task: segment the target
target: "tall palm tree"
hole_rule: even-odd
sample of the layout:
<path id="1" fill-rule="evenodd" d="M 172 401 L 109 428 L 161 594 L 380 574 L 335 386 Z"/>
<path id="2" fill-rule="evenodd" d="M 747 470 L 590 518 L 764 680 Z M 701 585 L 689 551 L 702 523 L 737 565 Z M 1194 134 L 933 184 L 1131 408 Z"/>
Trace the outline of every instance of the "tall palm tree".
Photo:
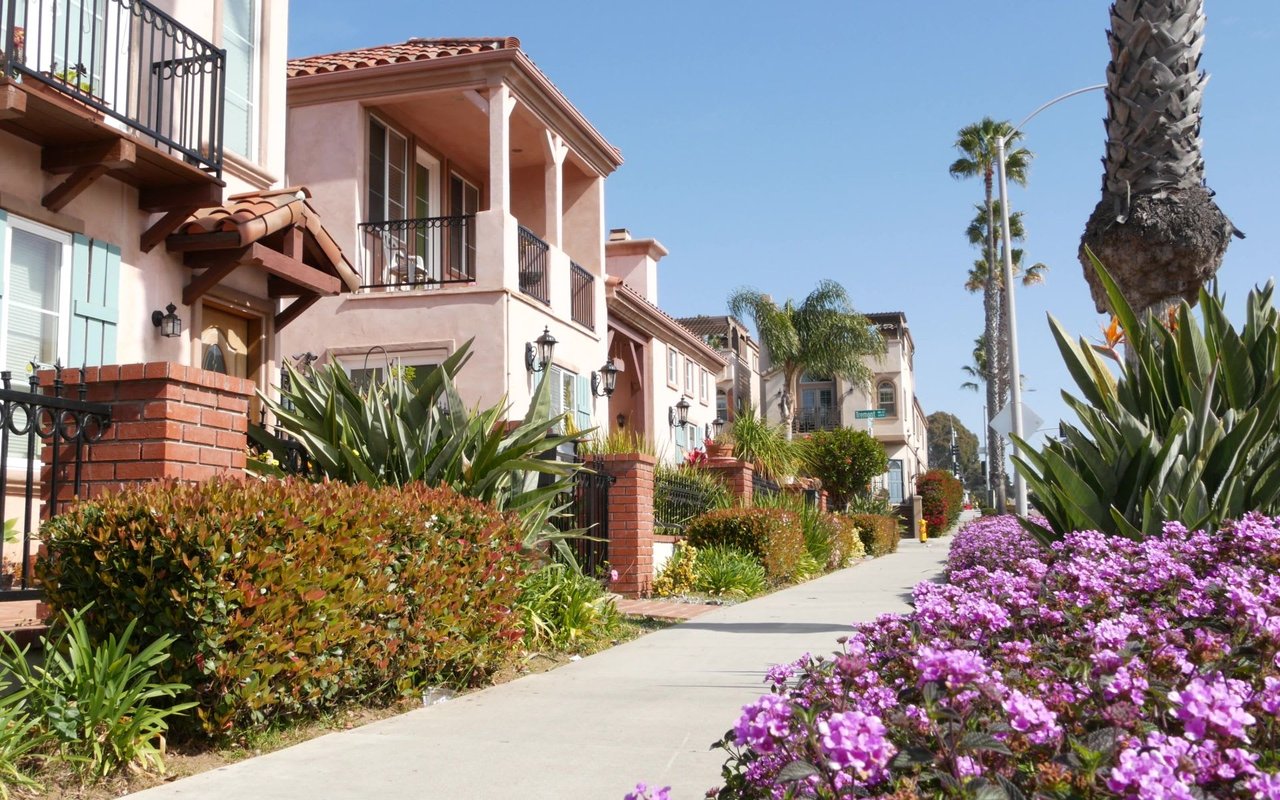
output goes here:
<path id="1" fill-rule="evenodd" d="M 1194 303 L 1199 289 L 1219 268 L 1232 234 L 1241 235 L 1213 201 L 1213 193 L 1205 185 L 1200 133 L 1202 96 L 1207 77 L 1199 68 L 1204 26 L 1203 0 L 1114 0 L 1108 37 L 1112 58 L 1106 73 L 1107 136 L 1102 197 L 1086 224 L 1079 255 L 1098 312 L 1108 311 L 1105 293 L 1086 253 L 1088 247 L 1107 267 L 1135 312 L 1160 314 L 1183 299 Z"/>
<path id="2" fill-rule="evenodd" d="M 883 338 L 867 319 L 855 310 L 845 289 L 836 281 L 822 280 L 810 294 L 798 305 L 789 299 L 779 306 L 767 295 L 750 288 L 739 288 L 729 297 L 729 314 L 740 319 L 750 318 L 754 323 L 772 366 L 783 370 L 782 416 L 788 439 L 792 437 L 792 422 L 799 379 L 804 372 L 840 377 L 864 385 L 868 385 L 873 374 L 865 362 L 866 357 L 883 354 L 885 350 Z"/>
<path id="3" fill-rule="evenodd" d="M 981 336 L 974 339 L 974 348 L 972 352 L 972 363 L 968 365 L 962 365 L 961 369 L 969 379 L 960 384 L 961 389 L 977 392 L 986 384 L 989 378 L 989 372 L 986 365 L 986 356 L 987 352 L 985 340 Z"/>

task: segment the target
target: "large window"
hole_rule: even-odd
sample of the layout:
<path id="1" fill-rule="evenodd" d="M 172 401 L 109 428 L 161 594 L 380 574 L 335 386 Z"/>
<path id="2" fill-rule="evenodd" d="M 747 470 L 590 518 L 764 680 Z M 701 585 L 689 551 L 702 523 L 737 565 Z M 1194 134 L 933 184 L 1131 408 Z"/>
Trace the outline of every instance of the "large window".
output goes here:
<path id="1" fill-rule="evenodd" d="M 226 52 L 226 72 L 224 132 L 224 148 L 251 160 L 257 159 L 258 106 L 258 41 L 259 31 L 258 18 L 259 0 L 223 0 L 222 27 L 222 45 Z"/>
<path id="2" fill-rule="evenodd" d="M 896 408 L 896 390 L 894 384 L 890 381 L 883 381 L 878 384 L 877 395 L 878 409 L 883 410 L 888 417 L 894 417 L 897 415 Z"/>
<path id="3" fill-rule="evenodd" d="M 69 339 L 67 327 L 61 322 L 70 316 L 69 282 L 66 277 L 70 267 L 71 238 L 67 234 L 10 216 L 7 227 L 1 229 L 7 235 L 0 235 L 0 265 L 4 266 L 0 286 L 0 365 L 13 373 L 15 385 L 22 386 L 31 362 L 49 365 L 60 359 L 66 360 Z"/>
<path id="4" fill-rule="evenodd" d="M 367 178 L 367 222 L 377 222 L 408 219 L 409 156 L 408 141 L 406 137 L 372 116 L 369 121 L 369 152 Z"/>

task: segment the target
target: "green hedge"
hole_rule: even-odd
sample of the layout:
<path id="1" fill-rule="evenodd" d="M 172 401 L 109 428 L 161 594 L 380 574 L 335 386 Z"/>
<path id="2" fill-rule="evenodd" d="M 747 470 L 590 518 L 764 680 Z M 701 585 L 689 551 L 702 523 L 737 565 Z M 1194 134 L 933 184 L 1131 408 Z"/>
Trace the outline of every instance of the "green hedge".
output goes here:
<path id="1" fill-rule="evenodd" d="M 429 684 L 474 685 L 504 662 L 516 651 L 523 632 L 511 611 L 527 568 L 517 519 L 448 490 L 415 486 L 375 489 L 360 485 L 217 480 L 196 486 L 154 483 L 84 503 L 41 526 L 51 557 L 40 561 L 39 574 L 55 612 L 73 610 L 94 603 L 85 620 L 96 637 L 122 632 L 130 620 L 139 620 L 139 642 L 167 634 L 177 638 L 160 678 L 189 684 L 199 705 L 190 720 L 207 736 L 224 736 L 242 726 L 319 714 L 356 698 L 392 698 Z"/>
<path id="2" fill-rule="evenodd" d="M 686 529 L 689 544 L 697 548 L 722 545 L 747 551 L 760 559 L 770 579 L 786 579 L 794 575 L 800 558 L 806 551 L 803 531 L 800 521 L 793 512 L 777 508 L 730 508 L 711 512 L 692 519 Z"/>
<path id="3" fill-rule="evenodd" d="M 881 556 L 897 551 L 900 538 L 898 528 L 898 521 L 896 517 L 884 515 L 857 514 L 847 516 L 859 530 L 862 542 L 868 555 Z"/>

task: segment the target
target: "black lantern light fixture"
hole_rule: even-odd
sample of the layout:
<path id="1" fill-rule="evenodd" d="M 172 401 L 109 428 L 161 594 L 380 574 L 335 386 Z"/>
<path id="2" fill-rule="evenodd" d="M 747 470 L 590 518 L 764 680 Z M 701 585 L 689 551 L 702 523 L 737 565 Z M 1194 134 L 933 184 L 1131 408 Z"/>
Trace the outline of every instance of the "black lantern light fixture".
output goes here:
<path id="1" fill-rule="evenodd" d="M 711 422 L 711 427 L 712 437 L 717 439 L 722 435 L 727 421 L 718 416 Z"/>
<path id="2" fill-rule="evenodd" d="M 543 333 L 533 342 L 526 343 L 525 363 L 528 373 L 534 373 L 541 372 L 547 369 L 552 363 L 554 348 L 557 343 L 555 337 L 550 334 L 549 327 L 545 327 Z"/>
<path id="3" fill-rule="evenodd" d="M 160 336 L 167 338 L 174 338 L 182 335 L 182 319 L 176 315 L 176 306 L 171 303 L 166 306 L 165 313 L 158 310 L 153 311 L 151 319 L 154 326 L 160 329 Z"/>
<path id="4" fill-rule="evenodd" d="M 600 397 L 607 397 L 612 395 L 615 390 L 619 369 L 611 357 L 599 370 L 591 373 L 591 388 L 594 395 Z"/>
<path id="5" fill-rule="evenodd" d="M 619 429 L 625 428 L 626 423 L 627 419 L 625 414 L 619 413 L 616 417 L 616 422 Z"/>
<path id="6" fill-rule="evenodd" d="M 672 427 L 682 427 L 688 424 L 688 414 L 691 406 L 687 398 L 682 397 L 675 407 L 669 407 L 669 422 Z"/>

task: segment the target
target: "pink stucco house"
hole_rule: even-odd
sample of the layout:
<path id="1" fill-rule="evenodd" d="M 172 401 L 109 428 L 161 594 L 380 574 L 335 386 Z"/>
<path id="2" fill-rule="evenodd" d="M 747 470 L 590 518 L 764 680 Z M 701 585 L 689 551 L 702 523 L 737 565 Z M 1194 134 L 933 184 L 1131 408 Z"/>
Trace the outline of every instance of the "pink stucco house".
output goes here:
<path id="1" fill-rule="evenodd" d="M 579 428 L 600 426 L 607 403 L 591 386 L 608 356 L 605 299 L 605 180 L 623 162 L 619 153 L 543 74 L 513 38 L 412 39 L 403 43 L 293 59 L 288 66 L 288 173 L 290 181 L 311 187 L 313 203 L 343 251 L 352 255 L 359 277 L 359 291 L 321 300 L 283 334 L 283 350 L 341 364 L 355 376 L 370 376 L 395 365 L 427 369 L 474 336 L 473 360 L 464 368 L 459 387 L 468 403 L 492 405 L 507 397 L 514 417 L 522 414 L 544 369 L 555 382 L 555 410 L 572 411 Z M 545 335 L 556 340 L 550 364 L 544 366 L 529 346 Z"/>

